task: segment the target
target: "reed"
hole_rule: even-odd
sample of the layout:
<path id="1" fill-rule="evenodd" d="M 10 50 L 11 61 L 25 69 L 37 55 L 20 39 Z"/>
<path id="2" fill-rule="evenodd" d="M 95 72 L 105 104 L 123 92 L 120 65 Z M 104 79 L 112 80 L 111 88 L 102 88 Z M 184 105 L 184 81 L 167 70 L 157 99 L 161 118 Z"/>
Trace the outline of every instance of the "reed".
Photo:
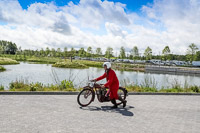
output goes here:
<path id="1" fill-rule="evenodd" d="M 10 83 L 9 87 L 9 91 L 78 91 L 81 89 L 76 89 L 75 90 L 74 85 L 72 81 L 63 80 L 60 84 L 50 84 L 46 85 L 42 83 L 38 82 L 34 83 L 28 83 L 23 80 L 17 80 L 15 81 Z"/>

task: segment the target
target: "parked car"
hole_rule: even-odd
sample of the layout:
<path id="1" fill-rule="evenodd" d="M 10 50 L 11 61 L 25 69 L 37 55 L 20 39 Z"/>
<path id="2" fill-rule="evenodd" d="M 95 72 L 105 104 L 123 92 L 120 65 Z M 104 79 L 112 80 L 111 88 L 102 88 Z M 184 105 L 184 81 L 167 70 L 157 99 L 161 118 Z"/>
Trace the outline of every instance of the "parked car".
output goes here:
<path id="1" fill-rule="evenodd" d="M 133 60 L 129 60 L 130 63 L 135 63 L 135 61 Z"/>
<path id="2" fill-rule="evenodd" d="M 114 61 L 116 62 L 123 62 L 123 59 L 118 59 L 116 60 Z"/>
<path id="3" fill-rule="evenodd" d="M 196 67 L 200 67 L 200 61 L 193 61 L 192 64 L 192 66 Z"/>
<path id="4" fill-rule="evenodd" d="M 161 60 L 151 60 L 148 62 L 146 63 L 151 63 L 155 65 L 160 65 L 161 64 Z"/>
<path id="5" fill-rule="evenodd" d="M 75 60 L 79 60 L 82 59 L 78 56 L 75 56 L 74 58 Z"/>
<path id="6" fill-rule="evenodd" d="M 146 63 L 146 61 L 144 60 L 135 60 L 135 63 Z"/>
<path id="7" fill-rule="evenodd" d="M 165 65 L 172 66 L 173 64 L 173 62 L 171 61 L 165 61 L 165 63 L 164 61 Z"/>
<path id="8" fill-rule="evenodd" d="M 178 66 L 183 66 L 187 64 L 185 61 L 181 61 L 173 60 L 173 63 Z"/>
<path id="9" fill-rule="evenodd" d="M 125 63 L 129 63 L 129 59 L 123 59 L 124 64 Z"/>

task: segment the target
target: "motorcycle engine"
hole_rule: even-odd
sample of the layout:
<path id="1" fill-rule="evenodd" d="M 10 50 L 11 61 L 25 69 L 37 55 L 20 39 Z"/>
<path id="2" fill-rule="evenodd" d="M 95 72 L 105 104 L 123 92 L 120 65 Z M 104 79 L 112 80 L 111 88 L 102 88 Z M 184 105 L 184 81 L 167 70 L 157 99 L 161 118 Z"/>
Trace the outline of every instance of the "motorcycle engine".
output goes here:
<path id="1" fill-rule="evenodd" d="M 100 102 L 105 102 L 105 101 L 108 101 L 109 100 L 108 97 L 105 97 L 106 93 L 107 93 L 107 90 L 105 88 L 100 89 L 97 91 L 97 95 Z M 106 99 L 105 99 L 106 98 Z"/>

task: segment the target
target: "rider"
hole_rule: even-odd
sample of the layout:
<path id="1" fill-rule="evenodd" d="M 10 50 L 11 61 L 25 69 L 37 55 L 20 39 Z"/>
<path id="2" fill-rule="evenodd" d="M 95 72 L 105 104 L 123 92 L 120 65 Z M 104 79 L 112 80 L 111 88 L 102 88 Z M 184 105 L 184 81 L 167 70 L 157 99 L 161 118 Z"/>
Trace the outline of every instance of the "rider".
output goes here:
<path id="1" fill-rule="evenodd" d="M 111 63 L 109 62 L 105 62 L 103 65 L 105 72 L 103 75 L 93 80 L 93 81 L 97 81 L 101 80 L 105 78 L 107 79 L 107 83 L 106 83 L 101 87 L 103 88 L 108 87 L 109 89 L 106 95 L 110 92 L 110 96 L 111 102 L 115 105 L 111 108 L 117 108 L 117 106 L 116 99 L 120 100 L 123 104 L 123 109 L 126 105 L 127 100 L 126 102 L 126 100 L 122 99 L 122 97 L 117 93 L 119 88 L 119 82 L 115 72 L 111 69 Z"/>

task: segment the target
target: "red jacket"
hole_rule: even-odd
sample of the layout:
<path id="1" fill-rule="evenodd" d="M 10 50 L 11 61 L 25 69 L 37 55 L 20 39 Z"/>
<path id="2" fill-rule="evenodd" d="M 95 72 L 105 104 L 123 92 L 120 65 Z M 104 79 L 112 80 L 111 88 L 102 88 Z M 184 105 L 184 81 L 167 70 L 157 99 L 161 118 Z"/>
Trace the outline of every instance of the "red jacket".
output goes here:
<path id="1" fill-rule="evenodd" d="M 110 90 L 110 99 L 118 99 L 118 95 L 117 92 L 119 88 L 119 81 L 117 77 L 115 72 L 111 69 L 109 69 L 108 72 L 106 72 L 101 76 L 96 79 L 96 81 L 97 81 L 101 80 L 105 78 L 107 79 L 107 83 L 104 84 L 104 86 L 109 88 Z"/>

